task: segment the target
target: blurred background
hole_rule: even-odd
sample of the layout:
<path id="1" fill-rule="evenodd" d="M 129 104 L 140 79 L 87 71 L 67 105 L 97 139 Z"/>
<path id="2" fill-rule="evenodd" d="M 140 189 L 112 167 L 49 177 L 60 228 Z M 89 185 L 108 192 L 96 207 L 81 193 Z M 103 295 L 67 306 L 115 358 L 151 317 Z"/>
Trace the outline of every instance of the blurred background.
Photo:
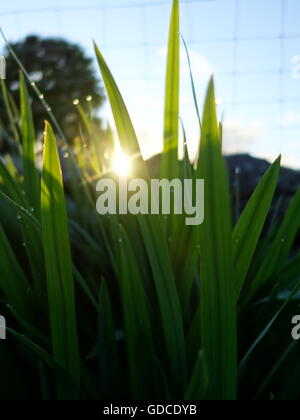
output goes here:
<path id="1" fill-rule="evenodd" d="M 206 85 L 211 73 L 215 73 L 219 115 L 224 121 L 224 145 L 226 154 L 247 153 L 257 157 L 273 160 L 279 153 L 283 153 L 283 164 L 300 170 L 300 4 L 300 0 L 181 0 L 181 31 L 189 50 L 199 103 L 203 103 Z M 93 38 L 101 49 L 113 73 L 123 95 L 136 128 L 141 143 L 144 156 L 148 157 L 160 151 L 162 144 L 162 123 L 164 100 L 164 79 L 171 0 L 46 0 L 42 2 L 35 0 L 11 0 L 0 4 L 0 24 L 8 40 L 13 43 L 21 42 L 27 35 L 36 35 L 41 38 L 61 38 L 81 46 L 86 56 L 92 58 L 96 76 L 100 78 L 94 58 L 92 43 Z M 197 118 L 194 108 L 186 56 L 182 46 L 181 99 L 181 114 L 187 133 L 191 155 L 195 150 L 198 140 Z M 101 83 L 98 96 L 99 116 L 105 121 L 112 121 L 107 102 L 101 100 Z M 37 54 L 31 58 L 37 72 L 41 58 Z M 77 67 L 73 62 L 66 60 L 63 67 Z M 77 80 L 78 84 L 86 78 L 83 70 Z M 35 74 L 37 83 L 48 76 Z M 0 39 L 0 49 L 4 51 L 5 43 Z M 66 99 L 73 106 L 74 96 Z M 54 114 L 61 110 L 53 108 Z M 90 93 L 86 89 L 85 98 Z"/>

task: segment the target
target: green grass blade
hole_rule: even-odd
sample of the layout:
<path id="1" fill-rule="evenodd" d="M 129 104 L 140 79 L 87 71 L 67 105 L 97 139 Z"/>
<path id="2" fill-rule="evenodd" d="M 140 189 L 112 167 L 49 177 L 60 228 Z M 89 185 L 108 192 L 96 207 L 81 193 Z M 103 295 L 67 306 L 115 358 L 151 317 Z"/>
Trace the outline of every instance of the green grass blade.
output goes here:
<path id="1" fill-rule="evenodd" d="M 239 374 L 241 377 L 244 373 L 247 364 L 250 358 L 257 347 L 259 345 L 269 332 L 277 319 L 278 319 L 281 314 L 297 293 L 299 292 L 300 288 L 300 281 L 297 282 L 297 283 L 286 299 L 283 302 L 280 308 L 279 309 L 270 321 L 258 336 L 256 340 L 253 343 L 242 359 L 239 366 Z"/>
<path id="2" fill-rule="evenodd" d="M 9 94 L 4 80 L 1 80 L 1 84 L 3 97 L 5 106 L 10 124 L 10 127 L 12 131 L 12 133 L 14 137 L 15 143 L 16 141 L 15 146 L 19 152 L 20 152 L 22 148 L 21 146 L 20 139 L 20 135 L 19 135 L 17 122 L 18 120 L 14 114 L 9 99 Z"/>
<path id="3" fill-rule="evenodd" d="M 186 392 L 185 396 L 185 400 L 204 400 L 207 391 L 208 383 L 208 376 L 205 359 L 204 353 L 203 351 L 199 351 L 195 366 L 193 370 L 189 385 Z"/>
<path id="4" fill-rule="evenodd" d="M 195 85 L 194 80 L 191 63 L 190 56 L 187 45 L 183 36 L 181 34 L 181 37 L 184 47 L 186 53 L 189 70 L 191 83 L 191 87 L 193 96 L 194 105 L 198 121 L 199 125 L 200 129 L 201 127 L 201 120 L 198 102 L 197 98 Z"/>
<path id="5" fill-rule="evenodd" d="M 183 322 L 179 299 L 176 286 L 166 239 L 159 217 L 148 215 L 138 215 L 137 217 L 151 267 L 156 289 L 163 326 L 165 343 L 168 356 L 172 380 L 174 395 L 182 394 L 185 385 L 186 375 L 186 360 Z M 122 98 L 114 80 L 97 46 L 95 46 L 98 61 L 107 90 L 119 137 L 123 149 L 132 153 L 140 149 L 134 129 Z M 148 180 L 148 176 L 145 163 L 141 157 L 134 162 L 139 166 L 134 172 Z"/>
<path id="6" fill-rule="evenodd" d="M 0 287 L 4 294 L 9 304 L 13 307 L 14 311 L 22 317 L 28 322 L 32 319 L 31 314 L 31 307 L 27 291 L 30 289 L 30 285 L 12 249 L 2 225 L 0 223 L 0 270 L 1 274 L 0 279 Z"/>
<path id="7" fill-rule="evenodd" d="M 278 272 L 287 259 L 296 236 L 299 230 L 300 226 L 299 210 L 300 206 L 300 189 L 299 189 L 292 200 L 281 224 L 278 230 L 275 238 L 257 272 L 254 276 L 249 286 L 245 300 L 246 303 L 253 299 L 258 291 L 265 286 L 266 286 L 274 274 Z"/>
<path id="8" fill-rule="evenodd" d="M 3 189 L 7 190 L 10 199 L 16 204 L 16 208 L 20 206 L 20 212 L 16 212 L 15 217 L 20 222 L 20 226 L 27 255 L 29 261 L 34 282 L 34 288 L 36 293 L 41 297 L 42 285 L 40 278 L 44 270 L 42 259 L 40 257 L 40 243 L 36 234 L 35 226 L 32 225 L 32 221 L 35 217 L 33 215 L 28 225 L 29 217 L 26 216 L 33 211 L 28 203 L 26 195 L 17 181 L 15 180 L 7 169 L 1 157 L 0 158 L 0 176 L 4 182 Z M 25 214 L 25 218 L 21 217 Z"/>
<path id="9" fill-rule="evenodd" d="M 120 228 L 120 269 L 121 291 L 123 306 L 126 339 L 128 355 L 132 394 L 132 398 L 140 400 L 151 398 L 159 397 L 159 386 L 158 367 L 155 361 L 155 352 L 153 339 L 153 335 L 145 293 L 142 283 L 142 279 L 128 238 L 124 230 Z"/>
<path id="10" fill-rule="evenodd" d="M 109 99 L 111 106 L 117 130 L 119 135 L 119 139 L 123 152 L 130 156 L 134 156 L 140 153 L 140 149 L 138 141 L 132 124 L 128 117 L 128 111 L 117 86 L 105 61 L 99 49 L 95 43 L 94 46 L 98 62 Z"/>
<path id="11" fill-rule="evenodd" d="M 28 202 L 35 210 L 38 216 L 40 212 L 40 183 L 38 171 L 35 162 L 35 132 L 32 112 L 27 88 L 25 82 L 24 75 L 20 72 L 20 94 L 22 130 L 23 148 L 23 165 L 24 187 Z"/>
<path id="12" fill-rule="evenodd" d="M 262 179 L 248 202 L 233 231 L 233 243 L 234 259 L 236 271 L 236 281 L 234 289 L 234 294 L 236 301 L 238 300 L 252 259 L 260 236 L 269 211 L 279 177 L 280 165 L 281 158 L 279 157 L 269 169 Z"/>
<path id="13" fill-rule="evenodd" d="M 11 328 L 7 328 L 8 332 L 18 341 L 28 348 L 32 353 L 36 355 L 38 359 L 42 361 L 56 373 L 56 375 L 59 379 L 61 384 L 64 384 L 65 393 L 64 398 L 67 400 L 73 400 L 74 396 L 77 392 L 77 388 L 78 384 L 74 380 L 70 373 L 62 368 L 60 364 L 59 365 L 48 351 L 38 345 L 29 338 L 17 332 Z"/>
<path id="14" fill-rule="evenodd" d="M 176 178 L 176 165 L 178 157 L 179 116 L 179 95 L 180 73 L 180 38 L 179 31 L 180 27 L 179 18 L 179 0 L 173 0 L 172 12 L 170 25 L 168 46 L 165 97 L 164 120 L 164 152 L 162 156 L 162 178 Z"/>
<path id="15" fill-rule="evenodd" d="M 279 282 L 279 286 L 283 289 L 290 285 L 299 275 L 300 271 L 300 253 L 298 252 L 295 257 L 290 260 L 280 268 L 276 276 Z"/>
<path id="16" fill-rule="evenodd" d="M 209 379 L 208 399 L 232 400 L 236 398 L 237 374 L 237 348 L 236 325 L 236 310 L 233 298 L 234 272 L 231 235 L 231 221 L 229 197 L 228 176 L 221 150 L 220 137 L 215 105 L 214 84 L 211 79 L 207 94 L 202 122 L 201 145 L 201 151 L 197 169 L 199 178 L 205 180 L 205 221 L 200 227 L 201 296 L 202 347 L 206 355 Z"/>
<path id="17" fill-rule="evenodd" d="M 290 355 L 293 350 L 299 345 L 299 341 L 292 341 L 294 342 L 290 343 L 286 349 L 274 365 L 267 376 L 260 386 L 256 394 L 254 399 L 256 400 L 257 399 L 262 395 L 266 388 L 269 384 L 274 376 L 278 371 Z"/>
<path id="18" fill-rule="evenodd" d="M 0 155 L 0 178 L 3 182 L 3 186 L 7 191 L 12 199 L 20 205 L 24 207 L 29 209 L 29 206 L 20 186 L 18 182 L 13 177 L 9 171 L 8 170 L 2 157 Z"/>
<path id="19" fill-rule="evenodd" d="M 42 235 L 46 268 L 51 328 L 52 344 L 55 361 L 70 374 L 78 385 L 80 381 L 80 360 L 75 313 L 74 290 L 72 267 L 66 209 L 61 170 L 55 137 L 51 127 L 47 122 L 45 132 L 45 142 L 43 160 L 43 167 L 41 201 L 41 213 Z M 59 396 L 63 399 L 65 390 L 59 387 Z"/>

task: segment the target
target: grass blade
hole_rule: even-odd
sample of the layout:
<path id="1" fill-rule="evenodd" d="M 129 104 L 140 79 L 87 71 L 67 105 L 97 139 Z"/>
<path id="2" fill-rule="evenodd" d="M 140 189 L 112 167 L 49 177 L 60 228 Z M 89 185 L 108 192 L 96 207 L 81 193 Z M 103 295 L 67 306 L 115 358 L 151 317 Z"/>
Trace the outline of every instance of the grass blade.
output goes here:
<path id="1" fill-rule="evenodd" d="M 260 182 L 239 219 L 233 231 L 233 243 L 234 259 L 236 270 L 236 280 L 234 293 L 236 301 L 238 300 L 252 259 L 267 216 L 277 184 L 279 175 L 281 158 L 279 157 L 269 169 Z"/>
<path id="2" fill-rule="evenodd" d="M 186 375 L 186 357 L 182 314 L 166 239 L 159 217 L 148 215 L 138 215 L 137 217 L 151 267 L 156 289 L 163 326 L 165 343 L 168 356 L 173 386 L 174 396 L 181 395 L 185 387 Z M 139 149 L 137 138 L 126 107 L 114 80 L 97 46 L 95 45 L 96 52 L 103 79 L 105 83 L 119 136 L 120 141 L 124 150 L 134 153 Z M 136 171 L 140 176 L 148 180 L 148 176 L 145 163 L 140 156 L 135 162 L 138 167 Z"/>
<path id="3" fill-rule="evenodd" d="M 38 171 L 35 162 L 35 132 L 32 112 L 27 88 L 25 82 L 24 75 L 20 72 L 20 94 L 22 130 L 23 148 L 23 165 L 24 187 L 28 202 L 36 210 L 36 214 L 39 215 L 40 211 L 40 183 Z"/>
<path id="4" fill-rule="evenodd" d="M 257 273 L 255 273 L 251 282 L 245 298 L 245 304 L 255 297 L 256 293 L 269 283 L 274 273 L 278 272 L 287 259 L 296 236 L 299 230 L 300 226 L 299 210 L 300 204 L 300 189 L 299 189 L 292 200 L 283 220 L 281 225 L 278 230 L 276 236 L 259 268 Z"/>
<path id="5" fill-rule="evenodd" d="M 123 152 L 131 156 L 140 155 L 140 149 L 139 145 L 133 126 L 131 122 L 127 117 L 128 113 L 126 106 L 122 98 L 118 88 L 104 59 L 99 49 L 95 43 L 94 46 L 98 62 L 106 88 L 109 99 L 114 117 L 115 122 L 119 136 L 120 143 L 122 148 Z"/>
<path id="6" fill-rule="evenodd" d="M 200 129 L 201 127 L 201 120 L 198 102 L 197 98 L 195 85 L 194 80 L 191 63 L 190 56 L 187 45 L 183 36 L 181 34 L 181 39 L 183 43 L 187 58 L 187 59 L 189 70 L 191 85 L 192 92 L 195 110 L 196 112 L 199 125 Z"/>
<path id="7" fill-rule="evenodd" d="M 185 395 L 185 400 L 204 400 L 207 391 L 208 383 L 208 376 L 205 359 L 204 353 L 203 351 L 199 351 L 195 366 L 192 374 L 188 388 Z"/>
<path id="8" fill-rule="evenodd" d="M 41 208 L 42 234 L 46 268 L 51 329 L 52 344 L 55 361 L 70 374 L 79 387 L 80 377 L 80 359 L 76 324 L 72 267 L 65 200 L 62 177 L 55 136 L 50 125 L 46 122 L 45 135 L 45 145 L 43 159 L 43 167 L 41 201 Z M 64 398 L 65 390 L 59 386 L 58 392 L 60 398 Z"/>
<path id="9" fill-rule="evenodd" d="M 0 281 L 0 287 L 8 301 L 16 313 L 17 313 L 28 322 L 32 319 L 32 315 L 30 302 L 28 298 L 29 297 L 27 290 L 31 287 L 20 265 L 15 256 L 7 237 L 0 223 L 0 270 L 1 274 Z M 26 296 L 26 299 L 23 297 Z"/>
<path id="10" fill-rule="evenodd" d="M 236 398 L 237 374 L 237 348 L 236 325 L 236 310 L 233 298 L 234 272 L 231 235 L 231 221 L 229 197 L 228 178 L 221 150 L 220 137 L 215 105 L 214 84 L 212 79 L 208 89 L 202 122 L 201 149 L 198 165 L 198 172 L 199 178 L 204 179 L 206 192 L 205 203 L 205 221 L 200 227 L 201 292 L 201 322 L 202 346 L 206 356 L 209 378 L 208 399 L 232 400 Z"/>
<path id="11" fill-rule="evenodd" d="M 149 310 L 146 299 L 145 292 L 143 288 L 142 281 L 129 240 L 124 230 L 121 228 L 120 257 L 120 269 L 121 291 L 123 306 L 126 339 L 128 354 L 132 393 L 132 398 L 140 400 L 158 397 L 160 389 L 159 385 L 158 368 L 155 361 L 155 353 L 152 330 L 149 315 Z"/>
<path id="12" fill-rule="evenodd" d="M 169 36 L 167 60 L 166 83 L 164 117 L 164 152 L 162 156 L 162 178 L 175 178 L 176 174 L 175 170 L 178 158 L 178 147 L 179 125 L 179 94 L 180 72 L 180 56 L 179 13 L 179 0 L 173 0 L 172 12 L 170 25 Z"/>

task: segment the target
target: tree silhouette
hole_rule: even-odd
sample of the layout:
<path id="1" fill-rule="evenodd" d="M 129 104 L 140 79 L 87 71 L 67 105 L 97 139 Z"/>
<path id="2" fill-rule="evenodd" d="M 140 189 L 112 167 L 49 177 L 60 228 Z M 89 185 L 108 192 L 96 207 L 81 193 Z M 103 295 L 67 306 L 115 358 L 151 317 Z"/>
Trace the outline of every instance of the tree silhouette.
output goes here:
<path id="1" fill-rule="evenodd" d="M 80 46 L 58 38 L 41 38 L 34 35 L 30 35 L 20 42 L 12 43 L 11 46 L 22 63 L 43 94 L 60 124 L 67 138 L 71 140 L 78 134 L 79 116 L 73 104 L 73 99 L 79 99 L 84 107 L 92 106 L 95 111 L 103 104 L 104 100 L 103 90 L 98 78 L 96 77 L 92 59 L 88 57 Z M 19 68 L 6 47 L 5 54 L 7 62 L 7 86 L 17 104 L 19 103 Z M 31 94 L 34 99 L 32 103 L 33 113 L 37 130 L 42 131 L 47 114 L 40 101 Z M 90 101 L 88 105 L 86 98 Z"/>

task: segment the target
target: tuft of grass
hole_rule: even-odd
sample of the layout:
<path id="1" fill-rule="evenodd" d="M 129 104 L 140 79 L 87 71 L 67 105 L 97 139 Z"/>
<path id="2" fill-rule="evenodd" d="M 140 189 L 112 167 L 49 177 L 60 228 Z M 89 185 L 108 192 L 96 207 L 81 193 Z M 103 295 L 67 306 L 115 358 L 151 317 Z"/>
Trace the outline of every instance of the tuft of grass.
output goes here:
<path id="1" fill-rule="evenodd" d="M 27 89 L 28 74 L 15 56 L 21 70 L 19 106 L 12 102 L 4 80 L 2 89 L 9 127 L 0 126 L 3 133 L 10 133 L 11 155 L 0 158 L 0 313 L 8 317 L 8 351 L 1 352 L 2 363 L 22 365 L 22 370 L 11 371 L 11 382 L 27 384 L 28 399 L 115 399 L 206 400 L 271 399 L 299 399 L 299 342 L 291 342 L 291 321 L 299 306 L 300 255 L 295 250 L 299 227 L 300 191 L 295 195 L 282 221 L 273 216 L 268 234 L 264 233 L 279 175 L 280 157 L 273 163 L 261 180 L 234 227 L 228 181 L 228 173 L 222 154 L 222 127 L 216 112 L 213 78 L 209 83 L 201 121 L 190 60 L 189 65 L 195 106 L 200 132 L 199 159 L 191 164 L 185 145 L 183 161 L 178 159 L 179 137 L 179 0 L 173 0 L 167 62 L 162 163 L 159 176 L 171 179 L 205 179 L 205 220 L 201 226 L 186 226 L 182 215 L 172 215 L 166 220 L 158 215 L 122 215 L 100 216 L 96 214 L 96 181 L 102 177 L 112 176 L 101 139 L 96 138 L 91 118 L 78 106 L 85 132 L 79 129 L 79 136 L 86 147 L 68 148 L 54 115 L 49 114 L 56 132 L 46 122 L 42 170 L 40 175 L 35 152 L 36 136 L 29 96 L 31 92 L 40 97 L 37 86 L 32 92 Z M 140 152 L 140 145 L 121 93 L 96 43 L 95 52 L 113 114 L 120 147 L 133 160 L 133 175 L 150 182 L 151 174 Z M 7 395 L 6 378 L 0 377 L 0 395 Z M 185 141 L 184 121 L 180 121 Z M 20 397 L 16 388 L 12 399 Z"/>

